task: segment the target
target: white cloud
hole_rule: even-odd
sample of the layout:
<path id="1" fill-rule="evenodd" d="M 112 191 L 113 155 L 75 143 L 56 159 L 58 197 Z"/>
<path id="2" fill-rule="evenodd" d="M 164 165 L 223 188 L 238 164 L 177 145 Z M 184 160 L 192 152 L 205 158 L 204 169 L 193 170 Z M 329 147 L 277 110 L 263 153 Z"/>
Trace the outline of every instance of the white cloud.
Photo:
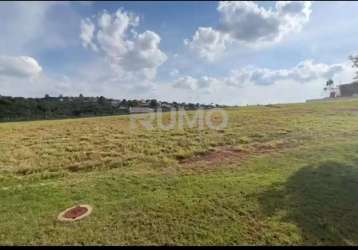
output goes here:
<path id="1" fill-rule="evenodd" d="M 190 41 L 186 39 L 184 43 L 201 57 L 209 61 L 213 61 L 222 54 L 230 43 L 236 42 L 246 46 L 256 46 L 269 43 L 279 42 L 284 37 L 291 33 L 299 32 L 308 21 L 311 13 L 311 1 L 277 1 L 274 10 L 261 7 L 254 2 L 250 1 L 233 1 L 225 2 L 219 2 L 217 9 L 220 15 L 219 25 L 216 29 L 209 27 L 199 27 Z"/>
<path id="2" fill-rule="evenodd" d="M 280 18 L 281 22 L 280 26 L 281 30 L 282 36 L 287 34 L 291 32 L 297 32 L 301 30 L 305 24 L 309 21 L 312 10 L 311 9 L 311 1 L 278 1 L 276 4 L 277 12 L 277 16 Z"/>
<path id="3" fill-rule="evenodd" d="M 159 35 L 151 31 L 146 31 L 137 36 L 133 42 L 131 47 L 122 59 L 119 59 L 118 63 L 125 69 L 131 71 L 137 71 L 143 69 L 155 69 L 167 60 L 167 56 L 159 49 L 160 39 Z"/>
<path id="4" fill-rule="evenodd" d="M 220 85 L 220 79 L 215 78 L 206 76 L 203 76 L 197 79 L 190 76 L 184 76 L 179 78 L 174 81 L 173 86 L 175 88 L 193 90 L 198 90 L 202 91 L 203 90 L 207 92 L 212 92 L 212 90 L 216 87 Z"/>
<path id="5" fill-rule="evenodd" d="M 88 48 L 88 47 L 96 51 L 98 50 L 96 45 L 92 42 L 94 34 L 95 29 L 95 25 L 88 19 L 85 19 L 81 21 L 81 32 L 80 37 L 82 41 L 82 45 L 86 48 Z"/>
<path id="6" fill-rule="evenodd" d="M 229 39 L 229 36 L 218 31 L 210 27 L 199 27 L 193 36 L 192 41 L 184 40 L 184 44 L 188 46 L 192 50 L 196 52 L 200 57 L 208 60 L 209 61 L 214 61 L 226 48 L 226 44 Z"/>
<path id="7" fill-rule="evenodd" d="M 34 58 L 25 56 L 14 57 L 6 56 L 0 56 L 0 77 L 2 76 L 20 78 L 34 77 L 38 75 L 42 70 L 42 68 Z"/>
<path id="8" fill-rule="evenodd" d="M 277 14 L 264 8 L 260 7 L 255 3 L 250 1 L 243 1 L 241 2 L 220 2 L 217 9 L 220 15 L 220 24 L 219 28 L 220 32 L 230 34 L 230 36 L 237 40 L 249 42 L 255 42 L 258 40 L 262 40 L 267 39 L 272 40 L 279 32 L 279 28 L 280 22 L 277 17 Z"/>
<path id="9" fill-rule="evenodd" d="M 267 9 L 260 7 L 255 3 L 250 1 L 242 1 L 238 2 L 220 2 L 218 8 L 217 8 L 221 16 L 219 30 L 224 33 L 229 33 L 231 37 L 238 41 L 249 42 L 272 41 L 277 41 L 290 32 L 298 32 L 309 19 L 311 11 L 311 5 L 310 1 L 277 1 L 276 3 L 275 10 Z"/>
<path id="10" fill-rule="evenodd" d="M 89 18 L 82 20 L 81 27 L 81 36 L 83 46 L 102 53 L 109 62 L 113 70 L 117 72 L 124 79 L 135 81 L 145 81 L 155 79 L 157 68 L 167 60 L 166 54 L 160 50 L 159 45 L 161 39 L 159 35 L 152 31 L 148 31 L 138 34 L 134 29 L 139 23 L 139 17 L 120 8 L 116 12 L 111 14 L 105 11 L 98 15 L 97 18 Z"/>
<path id="11" fill-rule="evenodd" d="M 198 80 L 190 76 L 184 76 L 179 78 L 175 81 L 173 86 L 176 88 L 186 89 L 193 90 L 197 89 L 197 84 Z"/>
<path id="12" fill-rule="evenodd" d="M 241 86 L 241 84 L 252 83 L 258 85 L 269 85 L 277 83 L 279 81 L 294 81 L 302 84 L 316 80 L 333 78 L 336 75 L 344 71 L 346 64 L 335 64 L 329 65 L 321 63 L 316 63 L 311 60 L 307 60 L 302 62 L 301 62 L 296 66 L 292 68 L 286 69 L 281 69 L 275 70 L 264 68 L 245 68 L 242 70 L 237 71 L 233 71 L 230 83 L 232 85 L 236 85 Z M 236 83 L 233 79 L 237 79 Z"/>
<path id="13" fill-rule="evenodd" d="M 172 84 L 176 88 L 189 89 L 193 90 L 214 88 L 219 86 L 224 87 L 242 87 L 250 85 L 273 85 L 282 82 L 288 81 L 303 84 L 309 83 L 313 81 L 323 81 L 338 76 L 350 68 L 349 63 L 335 64 L 329 65 L 321 63 L 316 63 L 311 60 L 307 60 L 299 63 L 297 66 L 287 69 L 279 69 L 275 70 L 266 68 L 246 67 L 238 70 L 233 70 L 228 76 L 215 78 L 204 76 L 197 79 L 190 76 L 181 77 Z"/>

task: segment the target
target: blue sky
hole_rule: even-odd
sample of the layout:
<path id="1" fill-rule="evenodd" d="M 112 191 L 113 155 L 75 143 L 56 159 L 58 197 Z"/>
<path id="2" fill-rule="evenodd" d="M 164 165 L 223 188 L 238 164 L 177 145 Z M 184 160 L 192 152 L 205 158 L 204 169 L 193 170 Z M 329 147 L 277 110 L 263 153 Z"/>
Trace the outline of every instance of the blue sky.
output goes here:
<path id="1" fill-rule="evenodd" d="M 59 95 L 102 95 L 114 98 L 156 98 L 161 100 L 245 105 L 261 103 L 300 102 L 310 98 L 319 98 L 325 95 L 322 89 L 326 80 L 331 77 L 337 84 L 351 81 L 354 72 L 348 60 L 348 55 L 358 53 L 358 2 L 311 2 L 307 1 L 281 2 L 164 2 L 4 2 L 0 2 L 0 31 L 2 35 L 0 42 L 0 95 L 28 96 Z"/>

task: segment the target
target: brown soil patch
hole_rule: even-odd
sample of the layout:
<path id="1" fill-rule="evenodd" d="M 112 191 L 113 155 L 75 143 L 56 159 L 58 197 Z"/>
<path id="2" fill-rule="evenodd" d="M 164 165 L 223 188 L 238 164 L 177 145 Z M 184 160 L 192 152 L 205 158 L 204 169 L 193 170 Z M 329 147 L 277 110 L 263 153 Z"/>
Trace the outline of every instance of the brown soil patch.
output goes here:
<path id="1" fill-rule="evenodd" d="M 217 149 L 214 151 L 201 154 L 200 154 L 190 158 L 182 160 L 180 163 L 185 165 L 189 165 L 200 162 L 204 162 L 207 164 L 212 165 L 227 159 L 232 158 L 243 158 L 246 154 L 247 156 L 248 152 L 240 149 L 237 149 L 228 147 L 224 147 L 222 148 Z"/>
<path id="2" fill-rule="evenodd" d="M 269 153 L 273 152 L 277 149 L 281 148 L 281 145 L 275 145 L 275 146 L 268 144 L 258 144 L 260 143 L 256 144 L 255 143 L 253 153 L 260 154 Z"/>
<path id="3" fill-rule="evenodd" d="M 248 149 L 241 149 L 225 146 L 227 147 L 222 147 L 218 148 L 213 151 L 206 152 L 180 161 L 181 164 L 185 166 L 190 166 L 196 164 L 204 164 L 209 167 L 213 166 L 222 162 L 239 161 L 246 159 L 250 156 L 255 155 L 265 154 L 277 152 L 279 150 L 284 148 L 292 146 L 285 143 L 272 144 L 258 143 L 249 145 Z"/>

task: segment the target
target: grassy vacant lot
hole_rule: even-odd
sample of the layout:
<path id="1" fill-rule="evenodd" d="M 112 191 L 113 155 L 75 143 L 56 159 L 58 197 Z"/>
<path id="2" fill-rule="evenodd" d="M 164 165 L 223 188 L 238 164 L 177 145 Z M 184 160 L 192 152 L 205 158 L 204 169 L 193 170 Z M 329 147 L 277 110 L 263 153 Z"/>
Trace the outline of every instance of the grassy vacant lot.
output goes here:
<path id="1" fill-rule="evenodd" d="M 131 131 L 129 116 L 11 123 L 0 123 L 0 244 L 166 244 L 170 245 L 257 244 L 311 244 L 358 245 L 358 100 L 342 101 L 238 108 L 226 110 L 229 115 L 229 123 L 227 128 L 219 130 L 193 128 L 162 130 L 158 128 L 148 130 L 139 127 Z M 57 214 L 66 208 L 80 203 L 91 204 L 94 208 L 93 213 L 85 219 L 74 223 L 67 223 L 56 221 Z"/>

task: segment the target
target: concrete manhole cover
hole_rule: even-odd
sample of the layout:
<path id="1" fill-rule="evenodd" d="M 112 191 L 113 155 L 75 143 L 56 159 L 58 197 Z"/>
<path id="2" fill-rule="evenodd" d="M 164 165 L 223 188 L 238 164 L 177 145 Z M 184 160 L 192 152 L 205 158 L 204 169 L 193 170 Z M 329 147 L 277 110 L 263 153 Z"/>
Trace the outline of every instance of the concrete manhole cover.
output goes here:
<path id="1" fill-rule="evenodd" d="M 63 221 L 75 221 L 80 220 L 86 217 L 91 214 L 92 210 L 92 207 L 88 205 L 78 205 L 73 207 L 72 207 L 65 210 L 58 215 L 58 220 Z"/>

